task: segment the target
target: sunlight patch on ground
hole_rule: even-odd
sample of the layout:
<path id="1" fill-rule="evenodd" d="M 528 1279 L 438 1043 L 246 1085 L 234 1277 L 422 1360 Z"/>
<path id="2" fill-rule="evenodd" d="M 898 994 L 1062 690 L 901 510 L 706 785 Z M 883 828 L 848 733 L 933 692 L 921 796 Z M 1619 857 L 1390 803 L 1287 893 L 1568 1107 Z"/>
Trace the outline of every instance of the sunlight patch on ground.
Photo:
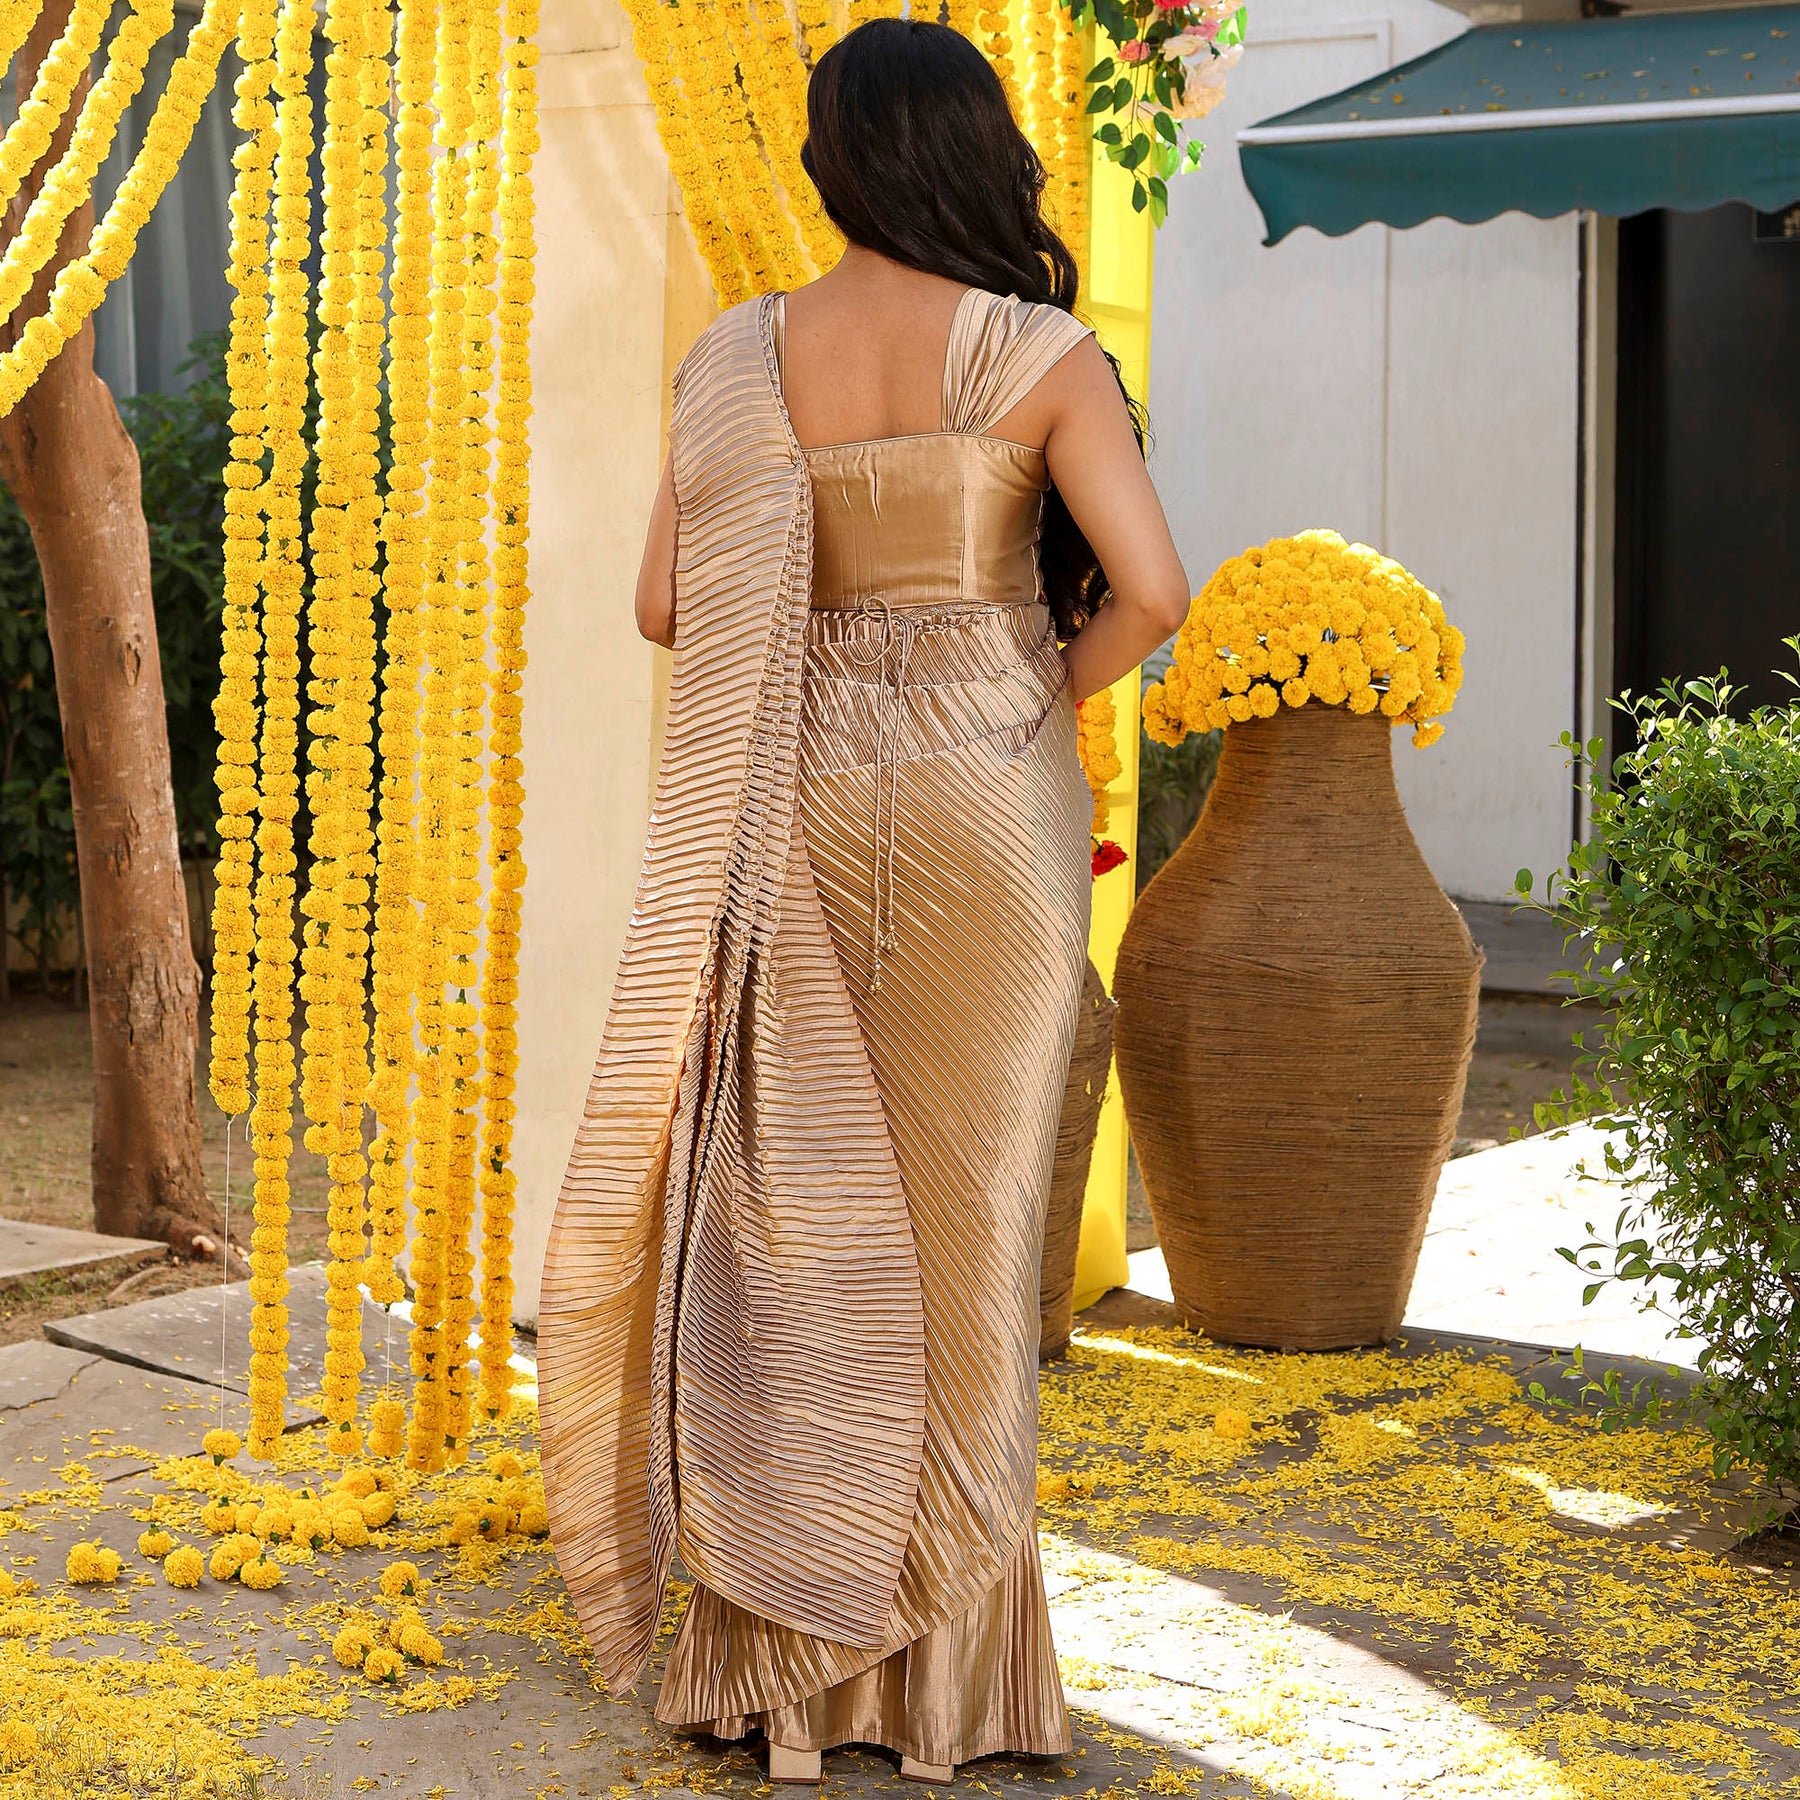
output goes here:
<path id="1" fill-rule="evenodd" d="M 1195 1618 L 1188 1655 L 1218 1698 L 1201 1723 L 1220 1730 L 1226 1694 L 1258 1742 L 1318 1731 L 1330 1709 L 1280 1675 L 1246 1692 L 1216 1646 L 1264 1642 L 1237 1614 L 1266 1621 L 1293 1610 L 1335 1641 L 1363 1645 L 1392 1669 L 1419 1669 L 1407 1707 L 1426 1690 L 1438 1696 L 1374 1762 L 1391 1782 L 1356 1794 L 1467 1794 L 1487 1800 L 1612 1800 L 1627 1785 L 1636 1800 L 1766 1800 L 1800 1791 L 1800 1594 L 1788 1583 L 1681 1542 L 1675 1528 L 1714 1507 L 1709 1443 L 1696 1432 L 1642 1428 L 1602 1434 L 1591 1416 L 1533 1408 L 1506 1367 L 1447 1352 L 1408 1357 L 1382 1351 L 1310 1355 L 1231 1349 L 1174 1328 L 1077 1333 L 1068 1358 L 1043 1372 L 1043 1467 L 1058 1475 L 1040 1484 L 1041 1513 L 1065 1584 L 1116 1580 L 1099 1559 L 1202 1581 L 1231 1603 Z M 1437 1746 L 1441 1786 L 1399 1774 L 1406 1735 Z M 1166 1633 L 1150 1676 L 1179 1684 L 1180 1637 Z M 1061 1648 L 1101 1668 L 1119 1664 L 1076 1633 Z M 1248 1416 L 1248 1433 L 1218 1429 L 1222 1407 Z M 1293 1678 L 1316 1679 L 1309 1651 Z"/>

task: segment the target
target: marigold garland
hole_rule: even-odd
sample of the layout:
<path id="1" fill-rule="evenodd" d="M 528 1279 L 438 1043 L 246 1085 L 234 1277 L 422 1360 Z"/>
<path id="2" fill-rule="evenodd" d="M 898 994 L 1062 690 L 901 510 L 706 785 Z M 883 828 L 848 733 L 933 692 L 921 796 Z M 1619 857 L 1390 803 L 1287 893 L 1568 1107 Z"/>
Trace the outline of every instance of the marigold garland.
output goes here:
<path id="1" fill-rule="evenodd" d="M 354 1420 L 362 1367 L 360 1274 L 365 1251 L 361 1111 L 368 1082 L 364 990 L 368 941 L 373 694 L 377 417 L 382 326 L 378 271 L 385 240 L 385 119 L 370 108 L 370 65 L 385 67 L 387 13 L 366 0 L 332 0 L 325 23 L 328 40 L 319 316 L 322 329 L 314 364 L 320 399 L 317 496 L 309 524 L 313 580 L 308 619 L 312 664 L 308 797 L 313 820 L 302 984 L 308 1017 L 302 1085 L 310 1149 L 326 1157 L 331 1178 L 324 1406 L 335 1453 L 353 1456 L 362 1442 Z"/>
<path id="2" fill-rule="evenodd" d="M 460 552 L 453 589 L 446 569 L 446 595 L 454 604 L 445 627 L 459 639 L 453 653 L 457 668 L 448 827 L 447 985 L 456 991 L 444 1009 L 450 1130 L 445 1197 L 445 1279 L 442 1360 L 445 1395 L 445 1459 L 453 1465 L 465 1457 L 472 1405 L 468 1348 L 476 1311 L 472 1232 L 475 1211 L 480 1055 L 477 1007 L 469 996 L 478 986 L 482 771 L 487 692 L 485 601 L 490 582 L 487 535 L 491 480 L 489 394 L 493 379 L 495 288 L 499 248 L 495 232 L 500 170 L 495 144 L 500 132 L 500 0 L 471 0 L 472 69 L 469 168 L 465 221 L 467 244 L 461 345 L 462 401 L 457 425 L 461 438 Z"/>
<path id="3" fill-rule="evenodd" d="M 1275 716 L 1283 705 L 1325 704 L 1414 724 L 1413 743 L 1420 748 L 1437 741 L 1462 679 L 1463 634 L 1447 622 L 1440 600 L 1395 561 L 1327 530 L 1311 530 L 1255 548 L 1224 563 L 1195 600 L 1176 638 L 1170 670 L 1144 696 L 1144 729 L 1159 741 L 1174 745 L 1190 732 Z"/>
<path id="4" fill-rule="evenodd" d="M 45 177 L 0 260 L 0 319 L 10 319 L 39 271 L 54 253 L 68 217 L 88 198 L 97 169 L 111 147 L 125 109 L 141 89 L 151 48 L 174 26 L 173 0 L 133 0 L 109 47 L 104 71 L 86 95 L 65 149 Z"/>
<path id="5" fill-rule="evenodd" d="M 468 213 L 471 179 L 470 0 L 446 0 L 439 12 L 436 58 L 437 140 L 440 152 L 434 165 L 429 434 L 430 479 L 426 508 L 425 669 L 419 762 L 420 808 L 414 885 L 419 907 L 415 987 L 420 1057 L 414 1106 L 413 1243 L 409 1266 L 415 1293 L 408 1359 L 415 1380 L 406 1460 L 428 1471 L 445 1466 L 450 1426 L 446 1321 L 451 1250 L 453 1111 L 456 1102 L 455 1019 L 445 993 L 452 955 L 457 709 L 462 692 L 462 628 L 458 588 L 463 548 L 463 311 L 469 283 Z"/>
<path id="6" fill-rule="evenodd" d="M 231 36 L 230 23 L 236 9 L 233 0 L 211 0 L 191 33 L 182 56 L 176 60 L 146 132 L 144 143 L 90 239 L 87 251 L 60 269 L 44 312 L 30 320 L 12 347 L 0 359 L 0 417 L 11 411 L 65 344 L 78 333 L 104 297 L 108 284 L 122 273 L 135 250 L 137 238 L 173 176 L 216 78 L 218 63 Z"/>
<path id="7" fill-rule="evenodd" d="M 213 712 L 220 739 L 217 779 L 221 810 L 213 921 L 211 1091 L 222 1110 L 232 1116 L 248 1109 L 251 976 L 255 929 L 251 900 L 258 787 L 256 773 L 262 534 L 262 459 L 269 381 L 264 342 L 268 324 L 268 220 L 277 138 L 273 90 L 275 0 L 243 0 L 238 21 L 239 74 L 232 120 L 240 131 L 228 277 L 234 293 L 226 365 L 231 405 L 229 459 L 225 470 L 222 677 Z"/>
<path id="8" fill-rule="evenodd" d="M 515 1182 L 509 1163 L 516 1106 L 518 966 L 522 883 L 522 674 L 525 663 L 523 628 L 528 591 L 530 352 L 535 234 L 532 164 L 539 144 L 536 110 L 537 0 L 508 0 L 498 279 L 499 349 L 495 411 L 494 560 L 487 835 L 490 876 L 480 997 L 484 1066 L 479 1174 L 482 1217 L 480 1363 L 481 1406 L 489 1420 L 505 1415 L 511 1403 L 512 1228 Z"/>
<path id="9" fill-rule="evenodd" d="M 276 38 L 277 141 L 265 438 L 268 461 L 262 508 L 265 524 L 259 861 L 256 884 L 256 1095 L 250 1121 L 256 1180 L 251 1262 L 250 1450 L 269 1458 L 283 1429 L 286 1391 L 288 1174 L 294 1059 L 290 1033 L 293 1003 L 295 851 L 293 826 L 297 810 L 299 623 L 303 580 L 300 482 L 306 465 L 307 341 L 306 315 L 312 109 L 308 86 L 312 60 L 313 10 L 309 0 L 284 0 Z"/>
<path id="10" fill-rule="evenodd" d="M 1102 689 L 1079 703 L 1077 711 L 1078 740 L 1081 764 L 1094 800 L 1091 833 L 1097 838 L 1104 834 L 1111 813 L 1107 791 L 1123 770 L 1116 746 L 1116 706 L 1111 689 Z"/>
<path id="11" fill-rule="evenodd" d="M 0 207 L 10 203 L 48 148 L 99 45 L 113 0 L 73 0 L 69 19 L 38 67 L 30 94 L 0 140 Z M 13 54 L 25 41 L 35 20 L 35 9 L 21 7 L 9 17 L 9 27 L 17 28 L 17 42 L 12 45 Z"/>
<path id="12" fill-rule="evenodd" d="M 388 1306 L 405 1296 L 395 1264 L 405 1242 L 406 1157 L 411 1137 L 410 1085 L 414 1067 L 415 907 L 413 902 L 424 578 L 426 464 L 429 448 L 433 164 L 431 115 L 437 21 L 436 0 L 400 0 L 397 45 L 396 205 L 387 359 L 392 452 L 380 528 L 385 554 L 387 617 L 380 717 L 381 782 L 373 973 L 375 1065 L 368 1096 L 378 1127 L 370 1152 L 369 1247 L 362 1277 L 375 1301 Z"/>

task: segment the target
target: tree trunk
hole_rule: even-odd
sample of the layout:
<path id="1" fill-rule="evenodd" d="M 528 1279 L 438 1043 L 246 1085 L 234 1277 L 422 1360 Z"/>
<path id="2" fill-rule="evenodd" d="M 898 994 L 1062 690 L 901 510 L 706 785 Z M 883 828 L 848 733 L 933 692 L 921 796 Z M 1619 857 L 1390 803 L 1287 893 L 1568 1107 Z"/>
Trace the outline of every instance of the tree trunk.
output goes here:
<path id="1" fill-rule="evenodd" d="M 215 1254 L 223 1233 L 204 1184 L 195 1082 L 200 980 L 190 947 L 137 455 L 108 389 L 93 370 L 94 333 L 90 323 L 67 345 L 0 427 L 0 472 L 28 522 L 41 568 L 72 801 L 87 956 L 95 1098 L 91 1171 L 95 1224 L 102 1231 L 162 1239 L 180 1255 Z M 27 320 L 43 310 L 55 275 L 87 242 L 94 221 L 90 202 L 71 215 L 57 250 L 0 340 L 13 343 Z M 69 18 L 69 0 L 49 0 L 18 60 L 17 100 L 25 102 L 42 60 Z M 65 145 L 85 92 L 83 83 L 53 144 L 7 212 L 5 242 L 19 231 L 27 205 Z"/>

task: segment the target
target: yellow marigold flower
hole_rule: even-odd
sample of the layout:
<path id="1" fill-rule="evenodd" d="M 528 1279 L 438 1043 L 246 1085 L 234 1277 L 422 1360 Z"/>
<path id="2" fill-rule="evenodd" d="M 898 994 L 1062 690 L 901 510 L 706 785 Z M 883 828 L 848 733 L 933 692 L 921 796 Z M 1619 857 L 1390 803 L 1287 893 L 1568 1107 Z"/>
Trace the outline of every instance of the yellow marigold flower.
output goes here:
<path id="1" fill-rule="evenodd" d="M 359 1501 L 366 1498 L 376 1491 L 377 1485 L 374 1473 L 365 1467 L 347 1471 L 338 1480 L 335 1488 Z"/>
<path id="2" fill-rule="evenodd" d="M 383 1645 L 377 1645 L 368 1651 L 362 1665 L 363 1672 L 371 1681 L 379 1683 L 397 1683 L 404 1667 L 401 1655 L 395 1650 Z"/>
<path id="3" fill-rule="evenodd" d="M 241 1452 L 242 1444 L 238 1432 L 225 1428 L 214 1428 L 206 1433 L 202 1441 L 203 1451 L 210 1456 L 216 1466 L 236 1457 Z"/>
<path id="4" fill-rule="evenodd" d="M 261 1591 L 268 1591 L 280 1586 L 283 1578 L 281 1567 L 273 1558 L 263 1554 L 243 1564 L 238 1572 L 238 1577 L 244 1586 Z"/>
<path id="5" fill-rule="evenodd" d="M 375 1646 L 374 1634 L 366 1623 L 354 1621 L 342 1628 L 333 1640 L 332 1651 L 337 1663 L 349 1668 L 363 1669 L 368 1654 Z"/>
<path id="6" fill-rule="evenodd" d="M 366 1523 L 372 1528 L 380 1528 L 391 1521 L 396 1511 L 396 1496 L 390 1491 L 383 1490 L 373 1493 L 360 1501 L 360 1508 Z"/>
<path id="7" fill-rule="evenodd" d="M 443 1655 L 441 1642 L 427 1631 L 421 1623 L 415 1621 L 404 1624 L 397 1635 L 396 1646 L 407 1660 L 429 1666 L 441 1663 Z"/>
<path id="8" fill-rule="evenodd" d="M 22 1584 L 8 1571 L 0 1570 L 0 1600 L 8 1600 L 14 1598 L 23 1591 Z"/>
<path id="9" fill-rule="evenodd" d="M 1410 722 L 1421 746 L 1440 734 L 1425 729 L 1443 716 L 1460 685 L 1463 636 L 1445 621 L 1441 601 L 1392 559 L 1326 531 L 1309 531 L 1262 545 L 1224 563 L 1195 600 L 1175 642 L 1169 673 L 1144 691 L 1144 728 L 1157 741 L 1176 744 L 1187 732 L 1272 716 L 1270 699 L 1258 697 L 1257 683 L 1265 677 L 1288 705 L 1327 704 Z"/>
<path id="10" fill-rule="evenodd" d="M 409 1561 L 401 1560 L 390 1565 L 380 1574 L 379 1585 L 382 1593 L 390 1597 L 411 1596 L 423 1592 L 428 1584 L 414 1564 Z"/>
<path id="11" fill-rule="evenodd" d="M 12 1718 L 0 1722 L 0 1768 L 15 1768 L 30 1765 L 38 1756 L 38 1741 L 35 1727 L 27 1720 Z"/>
<path id="12" fill-rule="evenodd" d="M 473 1509 L 462 1509 L 455 1514 L 446 1530 L 446 1541 L 453 1545 L 462 1545 L 473 1541 L 480 1529 L 480 1517 Z"/>
<path id="13" fill-rule="evenodd" d="M 490 1454 L 485 1460 L 484 1467 L 488 1473 L 498 1479 L 510 1479 L 523 1474 L 524 1463 L 517 1453 L 511 1450 L 503 1450 Z"/>
<path id="14" fill-rule="evenodd" d="M 359 1509 L 353 1510 L 332 1517 L 332 1535 L 339 1546 L 345 1548 L 359 1548 L 367 1545 L 370 1541 L 369 1529 Z"/>
<path id="15" fill-rule="evenodd" d="M 1252 713 L 1255 717 L 1264 719 L 1272 717 L 1280 710 L 1281 700 L 1275 688 L 1265 681 L 1259 681 L 1250 691 L 1248 696 Z"/>
<path id="16" fill-rule="evenodd" d="M 175 1541 L 172 1535 L 160 1526 L 153 1526 L 138 1535 L 137 1548 L 140 1555 L 151 1560 L 159 1560 L 169 1555 L 175 1547 Z"/>
<path id="17" fill-rule="evenodd" d="M 1216 1408 L 1213 1420 L 1213 1431 L 1218 1437 L 1232 1441 L 1247 1440 L 1252 1434 L 1253 1425 L 1249 1415 L 1239 1409 L 1227 1405 Z"/>
<path id="18" fill-rule="evenodd" d="M 203 1570 L 203 1560 L 199 1550 L 191 1546 L 182 1546 L 171 1551 L 164 1557 L 163 1566 L 165 1578 L 170 1586 L 178 1588 L 194 1588 L 199 1585 Z"/>
<path id="19" fill-rule="evenodd" d="M 250 1528 L 258 1538 L 267 1541 L 283 1541 L 294 1534 L 294 1513 L 290 1508 L 276 1503 L 262 1508 Z"/>
<path id="20" fill-rule="evenodd" d="M 245 1559 L 233 1538 L 228 1538 L 216 1545 L 208 1561 L 208 1571 L 216 1580 L 228 1580 L 234 1577 Z"/>
<path id="21" fill-rule="evenodd" d="M 369 1453 L 383 1458 L 398 1455 L 404 1444 L 405 1406 L 397 1400 L 377 1400 L 370 1407 L 371 1430 L 367 1443 Z"/>
<path id="22" fill-rule="evenodd" d="M 550 1528 L 546 1504 L 540 1500 L 528 1502 L 519 1513 L 519 1530 L 529 1536 L 539 1537 L 547 1535 Z"/>
<path id="23" fill-rule="evenodd" d="M 65 1572 L 69 1581 L 85 1585 L 109 1585 L 117 1580 L 122 1568 L 122 1557 L 118 1551 L 95 1543 L 74 1544 L 66 1555 Z"/>
<path id="24" fill-rule="evenodd" d="M 237 1525 L 238 1506 L 222 1499 L 213 1499 L 201 1510 L 200 1519 L 202 1527 L 212 1535 L 222 1535 L 235 1529 Z"/>

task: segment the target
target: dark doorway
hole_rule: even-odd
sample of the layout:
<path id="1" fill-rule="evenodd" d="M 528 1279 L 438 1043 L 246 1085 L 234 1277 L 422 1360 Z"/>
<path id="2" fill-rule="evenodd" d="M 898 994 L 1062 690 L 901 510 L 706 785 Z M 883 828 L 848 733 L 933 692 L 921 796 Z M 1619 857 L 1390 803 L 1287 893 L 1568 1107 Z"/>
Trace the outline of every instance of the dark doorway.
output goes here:
<path id="1" fill-rule="evenodd" d="M 1728 668 L 1747 705 L 1794 700 L 1796 691 L 1773 671 L 1798 666 L 1781 639 L 1800 633 L 1800 242 L 1766 230 L 1748 206 L 1732 205 L 1695 213 L 1655 211 L 1621 221 L 1619 236 L 1618 492 L 1614 688 L 1644 692 L 1667 678 L 1686 679 Z"/>

